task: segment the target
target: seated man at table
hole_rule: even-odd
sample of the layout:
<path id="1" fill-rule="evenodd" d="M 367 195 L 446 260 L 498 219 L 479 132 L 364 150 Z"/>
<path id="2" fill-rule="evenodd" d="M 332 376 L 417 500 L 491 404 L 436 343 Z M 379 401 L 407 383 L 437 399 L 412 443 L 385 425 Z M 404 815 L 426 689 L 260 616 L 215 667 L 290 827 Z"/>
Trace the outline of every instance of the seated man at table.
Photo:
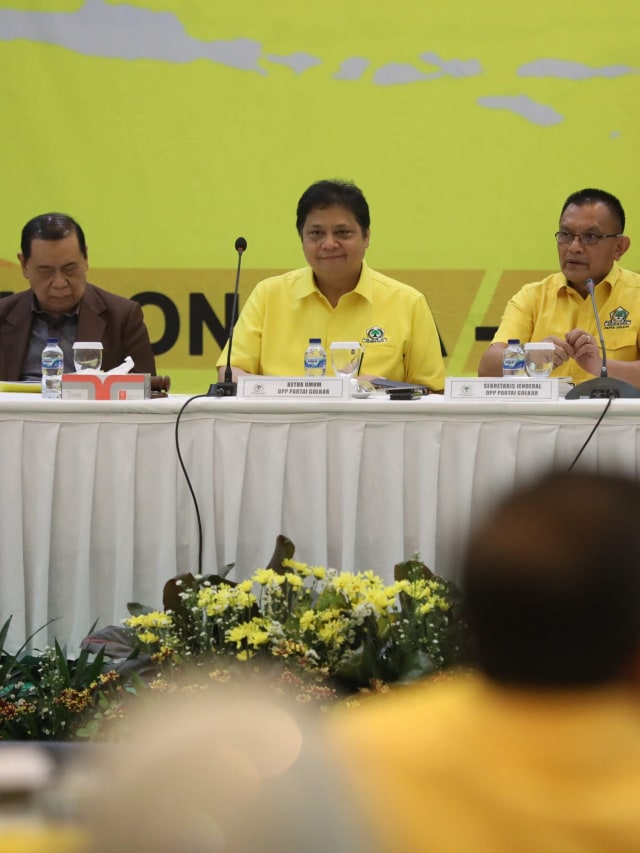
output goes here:
<path id="1" fill-rule="evenodd" d="M 369 268 L 364 259 L 370 236 L 370 217 L 368 204 L 361 190 L 352 183 L 322 180 L 309 187 L 298 201 L 296 224 L 308 266 L 258 283 L 245 304 L 234 330 L 231 361 L 234 375 L 245 373 L 282 376 L 303 375 L 303 356 L 311 337 L 321 338 L 327 354 L 333 341 L 358 341 L 365 347 L 361 374 L 424 385 L 434 392 L 444 388 L 445 373 L 438 333 L 426 299 L 422 293 Z M 226 347 L 217 363 L 222 380 L 227 358 Z"/>
<path id="2" fill-rule="evenodd" d="M 570 195 L 564 203 L 556 236 L 561 272 L 552 274 L 541 281 L 525 285 L 508 303 L 493 341 L 481 358 L 478 371 L 479 376 L 502 376 L 502 356 L 509 339 L 516 338 L 521 342 L 552 341 L 555 345 L 553 376 L 569 376 L 577 383 L 600 376 L 602 361 L 599 338 L 586 283 L 590 280 L 595 284 L 594 295 L 603 330 L 609 376 L 640 387 L 640 275 L 622 268 L 617 263 L 630 246 L 630 238 L 624 235 L 625 213 L 620 201 L 608 192 L 597 189 L 584 189 Z"/>
<path id="3" fill-rule="evenodd" d="M 140 306 L 137 302 L 111 293 L 87 282 L 88 254 L 84 232 L 78 223 L 69 216 L 59 213 L 47 213 L 33 218 L 23 227 L 19 259 L 24 277 L 29 281 L 30 289 L 0 299 L 0 379 L 34 381 L 41 379 L 41 354 L 48 337 L 56 337 L 64 353 L 64 373 L 74 372 L 73 345 L 74 341 L 101 341 L 103 345 L 102 369 L 107 371 L 122 363 L 128 355 L 134 360 L 134 372 L 155 374 L 155 360 Z"/>
<path id="4" fill-rule="evenodd" d="M 397 688 L 384 696 L 374 697 L 328 721 L 337 760 L 344 763 L 346 778 L 370 812 L 367 825 L 379 835 L 382 851 L 421 851 L 490 853 L 501 851 L 636 851 L 640 837 L 640 536 L 640 485 L 624 477 L 557 473 L 545 477 L 505 500 L 469 542 L 463 573 L 466 614 L 474 642 L 475 673 L 460 674 Z"/>

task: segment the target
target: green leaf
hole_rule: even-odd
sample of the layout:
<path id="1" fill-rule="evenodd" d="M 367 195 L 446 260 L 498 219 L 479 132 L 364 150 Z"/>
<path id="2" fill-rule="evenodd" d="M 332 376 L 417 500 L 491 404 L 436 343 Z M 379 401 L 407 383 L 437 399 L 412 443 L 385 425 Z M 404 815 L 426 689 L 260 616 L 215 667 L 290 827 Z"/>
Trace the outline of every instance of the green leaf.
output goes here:
<path id="1" fill-rule="evenodd" d="M 394 578 L 397 582 L 403 580 L 414 580 L 423 579 L 428 580 L 434 577 L 434 573 L 422 562 L 418 558 L 416 554 L 414 558 L 394 565 Z"/>
<path id="2" fill-rule="evenodd" d="M 397 680 L 403 682 L 413 681 L 427 676 L 434 672 L 435 667 L 431 658 L 425 651 L 419 649 L 415 649 L 411 652 L 404 655 L 397 665 Z"/>
<path id="3" fill-rule="evenodd" d="M 292 559 L 295 552 L 295 544 L 283 534 L 279 534 L 276 539 L 275 547 L 272 556 L 270 560 L 265 568 L 270 569 L 280 574 L 284 574 L 287 570 L 282 565 L 283 559 Z"/>

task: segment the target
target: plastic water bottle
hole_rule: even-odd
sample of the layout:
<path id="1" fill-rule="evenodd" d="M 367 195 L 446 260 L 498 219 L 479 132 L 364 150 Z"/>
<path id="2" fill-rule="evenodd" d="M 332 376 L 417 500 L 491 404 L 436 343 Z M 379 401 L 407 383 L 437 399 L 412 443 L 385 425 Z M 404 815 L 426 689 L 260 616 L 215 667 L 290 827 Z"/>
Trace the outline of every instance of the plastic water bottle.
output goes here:
<path id="1" fill-rule="evenodd" d="M 520 343 L 519 339 L 509 339 L 507 346 L 503 353 L 503 376 L 526 376 L 525 365 L 525 355 L 524 350 Z"/>
<path id="2" fill-rule="evenodd" d="M 317 377 L 326 375 L 326 353 L 324 349 L 320 338 L 309 338 L 309 344 L 304 355 L 304 375 Z"/>
<path id="3" fill-rule="evenodd" d="M 64 366 L 64 356 L 56 338 L 48 338 L 45 347 L 42 352 L 42 397 L 49 399 L 57 399 L 61 398 L 62 388 L 62 377 Z"/>

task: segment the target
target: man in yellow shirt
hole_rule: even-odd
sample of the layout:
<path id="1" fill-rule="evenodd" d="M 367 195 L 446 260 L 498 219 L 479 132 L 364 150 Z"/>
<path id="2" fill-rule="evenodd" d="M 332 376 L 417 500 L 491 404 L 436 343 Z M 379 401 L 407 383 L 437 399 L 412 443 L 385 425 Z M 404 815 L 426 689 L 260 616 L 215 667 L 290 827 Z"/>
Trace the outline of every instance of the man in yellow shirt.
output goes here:
<path id="1" fill-rule="evenodd" d="M 617 263 L 630 246 L 630 239 L 624 235 L 625 215 L 620 201 L 610 193 L 597 189 L 583 189 L 569 196 L 563 206 L 556 236 L 561 272 L 549 276 L 541 281 L 525 285 L 509 302 L 493 341 L 480 360 L 478 372 L 480 376 L 502 376 L 502 356 L 509 339 L 518 338 L 521 343 L 546 340 L 555 343 L 554 376 L 571 376 L 577 383 L 600 375 L 603 362 L 591 300 L 588 296 L 587 280 L 593 280 L 596 305 L 603 329 L 609 376 L 640 388 L 640 275 L 622 268 Z"/>
<path id="2" fill-rule="evenodd" d="M 298 202 L 297 226 L 308 267 L 259 282 L 245 304 L 234 330 L 231 361 L 234 376 L 243 373 L 288 376 L 302 375 L 304 353 L 311 337 L 320 338 L 327 352 L 333 341 L 358 341 L 365 347 L 361 374 L 424 385 L 435 392 L 443 390 L 445 374 L 438 333 L 426 299 L 419 291 L 369 268 L 364 259 L 370 236 L 370 218 L 368 204 L 360 189 L 351 183 L 323 180 L 308 188 Z M 227 356 L 226 347 L 217 363 L 222 380 Z"/>
<path id="3" fill-rule="evenodd" d="M 552 474 L 506 500 L 469 543 L 463 574 L 466 614 L 474 640 L 476 673 L 400 687 L 333 716 L 328 723 L 329 742 L 357 801 L 369 811 L 367 824 L 379 841 L 374 850 L 386 853 L 497 853 L 606 853 L 640 849 L 640 585 L 640 485 L 620 476 Z"/>

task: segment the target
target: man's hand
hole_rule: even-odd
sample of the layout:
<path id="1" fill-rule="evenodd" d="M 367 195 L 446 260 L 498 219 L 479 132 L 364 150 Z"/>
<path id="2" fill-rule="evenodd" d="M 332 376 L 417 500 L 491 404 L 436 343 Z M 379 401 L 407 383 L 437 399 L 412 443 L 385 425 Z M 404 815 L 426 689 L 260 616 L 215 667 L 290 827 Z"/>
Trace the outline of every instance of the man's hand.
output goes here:
<path id="1" fill-rule="evenodd" d="M 555 346 L 553 361 L 553 367 L 555 368 L 561 365 L 574 355 L 572 348 L 566 340 L 553 336 L 549 336 L 542 340 L 546 342 L 552 342 Z"/>
<path id="2" fill-rule="evenodd" d="M 574 329 L 569 332 L 565 336 L 567 344 L 571 349 L 573 357 L 579 365 L 583 369 L 595 376 L 600 375 L 602 364 L 601 352 L 598 343 L 594 337 L 590 334 L 581 329 Z"/>

